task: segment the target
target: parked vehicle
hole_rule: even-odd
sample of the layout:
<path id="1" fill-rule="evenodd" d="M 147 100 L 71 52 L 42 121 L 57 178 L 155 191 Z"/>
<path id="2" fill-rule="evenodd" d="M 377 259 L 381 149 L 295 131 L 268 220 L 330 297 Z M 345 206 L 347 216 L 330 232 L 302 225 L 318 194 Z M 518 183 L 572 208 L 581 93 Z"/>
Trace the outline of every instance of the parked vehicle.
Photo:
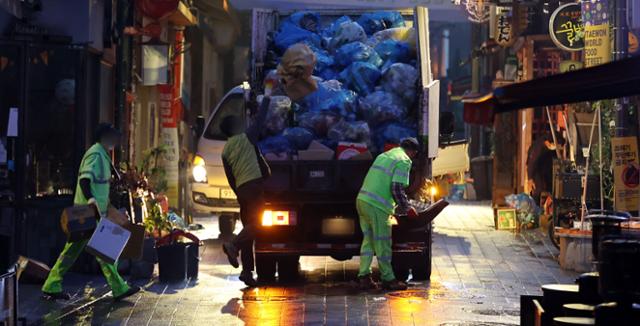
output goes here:
<path id="1" fill-rule="evenodd" d="M 298 274 L 300 255 L 317 255 L 330 256 L 338 260 L 346 260 L 358 255 L 362 236 L 355 207 L 355 200 L 372 160 L 339 160 L 305 161 L 288 159 L 269 162 L 273 175 L 266 181 L 265 192 L 267 207 L 263 214 L 255 245 L 256 267 L 259 279 L 273 279 L 277 270 L 279 278 L 295 278 Z M 283 19 L 288 13 L 257 9 L 253 11 L 252 60 L 251 81 L 236 87 L 226 94 L 205 122 L 198 144 L 198 151 L 194 163 L 192 194 L 194 210 L 219 214 L 221 233 L 232 233 L 239 212 L 234 193 L 227 183 L 222 164 L 221 153 L 225 143 L 225 138 L 220 130 L 220 124 L 223 118 L 229 115 L 236 115 L 248 119 L 252 91 L 258 94 L 263 88 L 263 63 L 265 59 L 267 43 L 267 33 L 274 30 L 277 21 Z M 415 27 L 418 42 L 419 82 L 423 93 L 420 98 L 429 97 L 428 106 L 421 100 L 421 106 L 416 112 L 420 128 L 417 133 L 422 140 L 429 139 L 429 143 L 421 144 L 424 148 L 423 154 L 414 165 L 415 171 L 421 175 L 418 179 L 430 176 L 430 161 L 437 155 L 439 134 L 438 127 L 438 82 L 432 80 L 428 59 L 428 20 L 426 8 L 418 7 L 414 10 L 402 11 L 403 16 Z M 429 279 L 431 271 L 431 220 L 426 218 L 411 220 L 405 217 L 397 217 L 398 223 L 393 229 L 394 268 L 399 279 L 407 279 L 410 269 L 414 279 Z M 318 12 L 323 20 L 348 15 L 360 15 L 363 11 L 344 11 L 335 10 Z M 464 153 L 466 160 L 462 167 L 468 169 L 468 159 Z"/>

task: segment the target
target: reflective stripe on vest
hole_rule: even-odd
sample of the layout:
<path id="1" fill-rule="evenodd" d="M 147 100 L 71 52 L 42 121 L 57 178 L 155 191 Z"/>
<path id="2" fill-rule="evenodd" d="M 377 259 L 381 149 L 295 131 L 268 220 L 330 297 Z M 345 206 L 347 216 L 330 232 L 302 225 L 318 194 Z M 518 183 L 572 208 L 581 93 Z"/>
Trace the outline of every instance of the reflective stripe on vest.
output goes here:
<path id="1" fill-rule="evenodd" d="M 359 193 L 358 198 L 388 213 L 392 213 L 395 207 L 395 202 L 392 195 L 391 186 L 394 179 L 397 180 L 403 178 L 407 180 L 411 165 L 411 160 L 401 148 L 396 148 L 379 155 L 374 162 L 366 176 L 362 187 Z M 401 182 L 406 184 L 406 181 Z"/>

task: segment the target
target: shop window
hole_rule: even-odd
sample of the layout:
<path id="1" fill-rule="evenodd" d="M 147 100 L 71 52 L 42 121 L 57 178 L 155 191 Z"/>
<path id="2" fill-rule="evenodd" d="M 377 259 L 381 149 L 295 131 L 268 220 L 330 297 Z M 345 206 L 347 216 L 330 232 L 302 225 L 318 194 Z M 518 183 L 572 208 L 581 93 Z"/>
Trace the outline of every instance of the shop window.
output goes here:
<path id="1" fill-rule="evenodd" d="M 77 153 L 82 152 L 77 141 L 78 129 L 78 112 L 81 107 L 77 90 L 79 86 L 78 78 L 82 52 L 76 49 L 64 47 L 43 47 L 33 46 L 28 49 L 26 102 L 28 109 L 25 116 L 26 161 L 26 195 L 30 198 L 48 196 L 73 195 L 77 165 Z"/>
<path id="2" fill-rule="evenodd" d="M 204 134 L 205 138 L 213 140 L 226 140 L 227 138 L 221 130 L 220 131 L 221 124 L 225 117 L 230 116 L 236 116 L 243 119 L 244 117 L 244 99 L 242 94 L 232 94 L 224 99 L 222 103 L 214 113 L 213 117 L 210 121 Z"/>

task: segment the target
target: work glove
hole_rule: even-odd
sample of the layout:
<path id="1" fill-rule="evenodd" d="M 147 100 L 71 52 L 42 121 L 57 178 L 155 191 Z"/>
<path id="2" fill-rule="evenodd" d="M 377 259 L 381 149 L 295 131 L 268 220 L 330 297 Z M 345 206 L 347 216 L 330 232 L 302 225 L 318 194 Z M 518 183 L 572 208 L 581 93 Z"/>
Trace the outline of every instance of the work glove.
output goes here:
<path id="1" fill-rule="evenodd" d="M 407 210 L 407 216 L 411 218 L 414 218 L 418 217 L 418 213 L 414 207 L 409 207 Z"/>

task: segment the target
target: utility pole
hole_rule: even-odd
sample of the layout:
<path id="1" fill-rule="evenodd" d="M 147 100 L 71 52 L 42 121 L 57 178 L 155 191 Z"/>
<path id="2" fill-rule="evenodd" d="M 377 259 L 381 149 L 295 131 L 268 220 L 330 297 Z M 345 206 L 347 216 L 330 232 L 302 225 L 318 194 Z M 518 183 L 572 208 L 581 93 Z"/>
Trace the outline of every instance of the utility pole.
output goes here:
<path id="1" fill-rule="evenodd" d="M 116 0 L 116 12 L 115 33 L 117 37 L 116 44 L 115 87 L 115 104 L 114 123 L 115 127 L 123 131 L 123 141 L 119 151 L 115 152 L 116 160 L 127 159 L 126 150 L 128 147 L 126 140 L 128 137 L 124 129 L 127 127 L 126 109 L 127 105 L 126 93 L 130 82 L 131 56 L 131 37 L 124 33 L 125 27 L 133 24 L 133 8 L 129 0 Z"/>
<path id="2" fill-rule="evenodd" d="M 613 29 L 614 44 L 612 53 L 613 55 L 613 60 L 621 60 L 627 58 L 628 54 L 628 32 L 627 17 L 627 0 L 614 0 L 613 5 L 613 16 L 614 20 Z M 621 98 L 615 100 L 616 117 L 615 121 L 616 125 L 615 136 L 625 136 L 627 132 L 626 129 L 627 129 L 625 121 L 628 104 L 628 98 Z"/>

